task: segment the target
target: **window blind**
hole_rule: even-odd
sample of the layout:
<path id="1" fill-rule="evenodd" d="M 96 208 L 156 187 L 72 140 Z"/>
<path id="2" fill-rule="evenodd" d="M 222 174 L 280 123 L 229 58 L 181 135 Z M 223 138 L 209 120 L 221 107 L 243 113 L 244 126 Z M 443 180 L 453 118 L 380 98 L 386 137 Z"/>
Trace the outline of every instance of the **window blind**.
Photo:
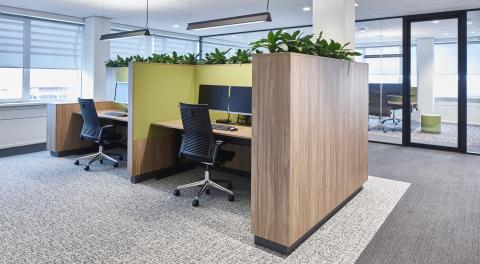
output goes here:
<path id="1" fill-rule="evenodd" d="M 46 69 L 82 69 L 83 26 L 79 25 L 54 22 L 39 20 L 33 20 L 31 21 L 30 68 Z"/>
<path id="2" fill-rule="evenodd" d="M 0 16 L 0 67 L 23 67 L 23 35 L 24 21 L 20 19 L 11 18 Z"/>

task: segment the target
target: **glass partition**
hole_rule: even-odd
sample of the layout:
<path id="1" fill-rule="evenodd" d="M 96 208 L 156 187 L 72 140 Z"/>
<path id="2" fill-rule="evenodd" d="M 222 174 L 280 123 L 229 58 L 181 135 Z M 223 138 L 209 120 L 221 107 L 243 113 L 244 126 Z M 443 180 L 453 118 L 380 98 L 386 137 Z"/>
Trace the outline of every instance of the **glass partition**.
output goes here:
<path id="1" fill-rule="evenodd" d="M 357 60 L 369 64 L 369 115 L 368 119 L 369 129 L 369 140 L 373 141 L 402 144 L 402 92 L 403 88 L 402 67 L 402 19 L 387 19 L 356 23 L 356 41 L 357 51 L 363 54 Z"/>
<path id="2" fill-rule="evenodd" d="M 467 102 L 467 151 L 469 152 L 480 153 L 480 11 L 476 11 L 472 12 L 468 12 L 467 27 Z"/>

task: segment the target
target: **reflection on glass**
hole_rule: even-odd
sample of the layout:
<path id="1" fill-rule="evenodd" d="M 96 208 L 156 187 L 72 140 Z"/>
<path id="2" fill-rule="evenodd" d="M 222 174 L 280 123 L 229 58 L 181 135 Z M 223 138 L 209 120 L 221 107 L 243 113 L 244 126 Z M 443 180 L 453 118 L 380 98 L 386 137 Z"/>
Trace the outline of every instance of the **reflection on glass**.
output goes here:
<path id="1" fill-rule="evenodd" d="M 81 94 L 81 70 L 69 69 L 30 69 L 30 100 L 76 100 Z"/>
<path id="2" fill-rule="evenodd" d="M 356 60 L 369 64 L 369 140 L 375 141 L 402 144 L 402 84 L 403 80 L 402 75 L 402 19 L 388 19 L 386 20 L 381 20 L 356 23 L 356 40 L 357 50 L 363 55 Z"/>
<path id="3" fill-rule="evenodd" d="M 467 54 L 468 52 L 467 61 L 467 151 L 470 152 L 480 153 L 480 11 L 468 12 L 467 29 Z"/>
<path id="4" fill-rule="evenodd" d="M 454 147 L 458 147 L 458 27 L 457 19 L 416 22 L 411 24 L 412 64 L 411 111 L 411 142 L 432 145 Z"/>

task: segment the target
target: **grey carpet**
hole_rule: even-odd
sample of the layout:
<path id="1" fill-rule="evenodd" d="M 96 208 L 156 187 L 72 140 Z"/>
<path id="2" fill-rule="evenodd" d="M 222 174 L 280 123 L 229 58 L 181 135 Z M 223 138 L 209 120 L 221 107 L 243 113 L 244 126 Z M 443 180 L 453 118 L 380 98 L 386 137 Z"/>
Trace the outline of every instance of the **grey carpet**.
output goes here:
<path id="1" fill-rule="evenodd" d="M 353 263 L 358 257 L 408 188 L 408 183 L 371 177 L 364 187 L 363 191 L 314 234 L 291 255 L 287 257 L 279 255 L 254 245 L 250 231 L 250 183 L 248 178 L 233 176 L 221 173 L 215 174 L 221 178 L 230 178 L 235 185 L 236 199 L 234 203 L 228 202 L 226 196 L 214 191 L 210 196 L 201 198 L 201 208 L 192 208 L 191 201 L 195 190 L 184 191 L 182 197 L 174 197 L 171 193 L 175 186 L 195 180 L 202 172 L 198 170 L 191 171 L 157 181 L 153 180 L 134 185 L 129 182 L 124 164 L 118 169 L 98 164 L 93 165 L 90 172 L 84 172 L 82 168 L 74 166 L 71 158 L 52 158 L 46 151 L 0 159 L 0 263 L 229 263 Z"/>
<path id="2" fill-rule="evenodd" d="M 410 187 L 357 261 L 358 264 L 367 263 L 480 263 L 480 156 L 462 154 L 371 143 L 369 149 L 369 174 L 411 183 Z"/>

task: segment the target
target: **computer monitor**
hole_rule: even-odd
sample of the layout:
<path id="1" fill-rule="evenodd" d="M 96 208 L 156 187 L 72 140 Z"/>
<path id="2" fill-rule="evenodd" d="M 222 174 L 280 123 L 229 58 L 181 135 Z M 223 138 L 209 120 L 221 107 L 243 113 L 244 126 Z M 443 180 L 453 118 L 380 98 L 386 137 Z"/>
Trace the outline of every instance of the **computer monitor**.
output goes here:
<path id="1" fill-rule="evenodd" d="M 232 86 L 230 90 L 230 99 L 229 112 L 233 114 L 250 115 L 252 114 L 252 87 L 251 87 Z"/>
<path id="2" fill-rule="evenodd" d="M 128 83 L 116 83 L 115 90 L 114 101 L 120 103 L 128 104 Z"/>
<path id="3" fill-rule="evenodd" d="M 229 88 L 228 86 L 208 85 L 200 85 L 199 90 L 199 97 L 198 104 L 206 104 L 209 106 L 209 110 L 219 111 L 224 112 L 228 112 L 228 106 Z"/>

